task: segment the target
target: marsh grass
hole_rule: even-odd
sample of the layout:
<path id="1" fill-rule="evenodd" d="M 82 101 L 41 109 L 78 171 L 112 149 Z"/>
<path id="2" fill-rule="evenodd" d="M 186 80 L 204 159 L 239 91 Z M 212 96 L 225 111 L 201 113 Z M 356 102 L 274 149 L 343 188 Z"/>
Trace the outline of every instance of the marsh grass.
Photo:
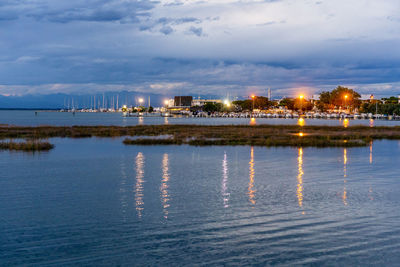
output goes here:
<path id="1" fill-rule="evenodd" d="M 127 145 L 178 145 L 182 144 L 182 140 L 172 139 L 150 139 L 146 138 L 142 139 L 128 139 L 128 138 L 124 140 L 123 143 Z"/>
<path id="2" fill-rule="evenodd" d="M 0 142 L 0 150 L 5 150 L 24 151 L 33 151 L 31 152 L 38 151 L 46 151 L 50 150 L 55 147 L 54 146 L 54 145 L 47 142 L 28 140 L 30 141 L 18 142 L 11 141 L 5 142 Z"/>
<path id="3" fill-rule="evenodd" d="M 130 136 L 159 137 L 154 138 L 125 139 L 124 144 L 143 145 L 177 145 L 184 144 L 200 146 L 219 145 L 243 145 L 266 146 L 291 146 L 338 147 L 367 146 L 372 140 L 383 139 L 392 139 L 400 140 L 400 126 L 390 127 L 351 126 L 347 128 L 340 126 L 306 126 L 302 127 L 297 125 L 258 125 L 254 126 L 246 125 L 226 125 L 220 126 L 198 125 L 140 125 L 127 127 L 117 126 L 83 126 L 61 127 L 51 126 L 29 127 L 0 127 L 0 139 L 11 138 L 31 138 L 35 139 L 57 137 L 81 138 L 96 137 L 113 137 Z M 163 135 L 170 137 L 167 138 L 158 138 Z M 301 131 L 304 136 L 298 136 Z"/>

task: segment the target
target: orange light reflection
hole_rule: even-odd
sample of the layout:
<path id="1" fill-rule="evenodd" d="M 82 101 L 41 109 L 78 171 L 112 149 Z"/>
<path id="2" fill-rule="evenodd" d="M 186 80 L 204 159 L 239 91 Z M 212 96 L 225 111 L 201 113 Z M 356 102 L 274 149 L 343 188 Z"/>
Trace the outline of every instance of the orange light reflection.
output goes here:
<path id="1" fill-rule="evenodd" d="M 254 147 L 251 147 L 251 158 L 249 164 L 249 182 L 248 191 L 249 199 L 250 203 L 254 205 L 256 204 L 255 195 L 256 189 L 255 191 L 254 184 L 254 173 L 255 175 L 254 166 Z"/>
<path id="2" fill-rule="evenodd" d="M 370 127 L 374 127 L 374 120 L 372 119 L 369 120 L 369 125 Z"/>
<path id="3" fill-rule="evenodd" d="M 305 126 L 305 122 L 304 118 L 299 118 L 298 121 L 298 125 L 302 127 Z"/>
<path id="4" fill-rule="evenodd" d="M 373 147 L 372 144 L 373 146 L 373 141 L 371 141 L 370 144 L 370 150 L 369 163 L 372 164 L 373 162 L 373 153 L 372 155 L 373 151 Z"/>
<path id="5" fill-rule="evenodd" d="M 298 181 L 297 188 L 297 194 L 299 208 L 303 206 L 303 180 L 302 178 L 304 174 L 303 169 L 303 150 L 304 149 L 300 148 L 298 150 L 298 170 L 297 183 Z"/>
<path id="6" fill-rule="evenodd" d="M 346 129 L 349 125 L 349 120 L 348 119 L 344 119 L 343 122 L 344 129 L 345 127 Z"/>
<path id="7" fill-rule="evenodd" d="M 347 194 L 346 185 L 347 179 L 346 181 L 347 175 L 347 149 L 344 149 L 343 155 L 344 171 L 344 178 L 345 178 L 344 182 L 344 186 L 342 198 L 344 205 L 347 205 Z"/>

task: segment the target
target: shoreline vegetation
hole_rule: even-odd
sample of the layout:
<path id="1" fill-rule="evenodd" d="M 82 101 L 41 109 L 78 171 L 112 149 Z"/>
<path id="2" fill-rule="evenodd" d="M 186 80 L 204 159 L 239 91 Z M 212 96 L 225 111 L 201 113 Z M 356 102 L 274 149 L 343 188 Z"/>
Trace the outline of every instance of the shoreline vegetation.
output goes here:
<path id="1" fill-rule="evenodd" d="M 4 142 L 0 142 L 0 150 L 21 151 L 29 152 L 42 151 L 48 151 L 54 148 L 54 145 L 48 142 L 44 142 L 39 140 L 27 140 L 29 141 L 17 142 L 12 141 Z"/>
<path id="2" fill-rule="evenodd" d="M 80 126 L 62 127 L 56 126 L 22 127 L 14 126 L 0 127 L 0 139 L 24 139 L 29 140 L 24 143 L 2 142 L 3 149 L 15 149 L 28 151 L 37 150 L 50 150 L 53 146 L 46 142 L 41 142 L 40 139 L 58 137 L 67 138 L 116 137 L 127 137 L 123 142 L 127 145 L 182 145 L 205 146 L 246 145 L 272 147 L 277 146 L 306 147 L 353 147 L 368 146 L 373 140 L 385 139 L 400 140 L 400 126 L 383 127 L 351 126 L 346 128 L 341 126 L 310 126 L 288 125 L 225 125 L 221 126 L 199 125 L 141 125 L 137 126 Z"/>

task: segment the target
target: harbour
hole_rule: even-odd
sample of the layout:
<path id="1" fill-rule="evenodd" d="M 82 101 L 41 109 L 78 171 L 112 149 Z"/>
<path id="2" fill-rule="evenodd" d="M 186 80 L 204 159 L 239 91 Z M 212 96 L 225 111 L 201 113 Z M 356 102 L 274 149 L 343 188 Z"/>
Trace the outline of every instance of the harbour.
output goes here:
<path id="1" fill-rule="evenodd" d="M 0 266 L 191 266 L 400 266 L 400 183 L 398 166 L 400 157 L 400 63 L 399 1 L 341 0 L 330 1 L 258 0 L 191 1 L 187 0 L 77 0 L 65 1 L 43 0 L 0 0 Z"/>

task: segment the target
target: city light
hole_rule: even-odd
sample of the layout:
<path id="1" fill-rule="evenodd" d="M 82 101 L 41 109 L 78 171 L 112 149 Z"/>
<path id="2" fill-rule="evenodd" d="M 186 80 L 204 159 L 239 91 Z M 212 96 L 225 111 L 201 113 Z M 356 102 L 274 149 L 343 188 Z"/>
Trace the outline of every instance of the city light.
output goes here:
<path id="1" fill-rule="evenodd" d="M 164 102 L 165 105 L 168 105 L 169 103 L 168 99 L 167 101 L 166 99 Z"/>
<path id="2" fill-rule="evenodd" d="M 229 100 L 225 99 L 227 100 L 224 100 L 224 104 L 228 107 L 230 107 L 230 103 Z"/>
<path id="3" fill-rule="evenodd" d="M 139 103 L 143 103 L 144 101 L 144 99 L 142 98 L 140 98 L 138 99 Z"/>
<path id="4" fill-rule="evenodd" d="M 305 125 L 305 121 L 304 118 L 299 118 L 298 121 L 298 125 L 302 127 L 303 126 Z"/>
<path id="5" fill-rule="evenodd" d="M 347 128 L 349 125 L 349 121 L 346 117 L 346 119 L 344 119 L 343 124 L 344 128 Z"/>
<path id="6" fill-rule="evenodd" d="M 346 100 L 348 97 L 348 95 L 343 96 L 345 97 Z"/>
<path id="7" fill-rule="evenodd" d="M 302 94 L 300 95 L 299 96 L 300 99 L 304 99 L 304 95 Z"/>
<path id="8" fill-rule="evenodd" d="M 301 131 L 299 134 L 299 137 L 303 137 L 304 135 L 303 131 L 302 133 Z"/>
<path id="9" fill-rule="evenodd" d="M 253 99 L 252 104 L 252 112 L 254 112 L 254 104 L 255 100 L 254 102 L 255 99 L 255 95 L 251 95 L 252 101 Z"/>

